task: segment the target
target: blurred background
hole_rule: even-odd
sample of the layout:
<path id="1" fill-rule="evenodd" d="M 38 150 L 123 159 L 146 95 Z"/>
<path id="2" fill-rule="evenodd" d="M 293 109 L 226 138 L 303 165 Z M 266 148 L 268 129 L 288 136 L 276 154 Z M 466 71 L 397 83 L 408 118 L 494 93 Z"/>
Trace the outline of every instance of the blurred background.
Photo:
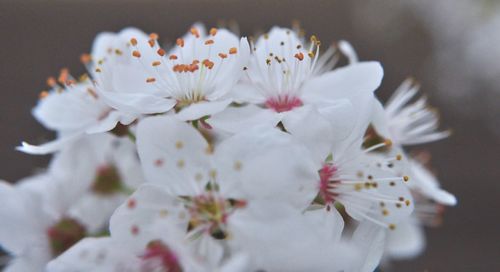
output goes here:
<path id="1" fill-rule="evenodd" d="M 162 41 L 173 40 L 184 33 L 195 20 L 211 26 L 238 24 L 241 34 L 250 35 L 258 31 L 266 31 L 272 25 L 290 26 L 293 20 L 299 20 L 308 35 L 315 34 L 326 44 L 344 38 L 352 43 L 362 60 L 378 60 L 384 65 L 385 77 L 378 94 L 384 101 L 407 76 L 415 77 L 432 104 L 441 110 L 443 128 L 451 128 L 455 134 L 447 140 L 415 148 L 433 152 L 432 164 L 444 187 L 458 197 L 458 207 L 448 209 L 442 227 L 428 230 L 428 247 L 424 254 L 415 260 L 397 262 L 390 271 L 498 271 L 500 262 L 500 103 L 500 0 L 427 0 L 286 1 L 280 0 L 226 1 L 222 0 L 134 1 L 125 0 L 75 1 L 15 1 L 1 0 L 0 5 L 0 153 L 0 178 L 13 182 L 45 166 L 49 158 L 45 156 L 29 156 L 13 150 L 23 140 L 39 143 L 54 136 L 44 129 L 31 117 L 30 110 L 35 104 L 47 77 L 58 74 L 61 68 L 67 67 L 76 75 L 85 72 L 79 61 L 79 54 L 89 52 L 95 34 L 102 31 L 117 31 L 126 26 L 136 26 L 147 32 L 159 33 Z"/>

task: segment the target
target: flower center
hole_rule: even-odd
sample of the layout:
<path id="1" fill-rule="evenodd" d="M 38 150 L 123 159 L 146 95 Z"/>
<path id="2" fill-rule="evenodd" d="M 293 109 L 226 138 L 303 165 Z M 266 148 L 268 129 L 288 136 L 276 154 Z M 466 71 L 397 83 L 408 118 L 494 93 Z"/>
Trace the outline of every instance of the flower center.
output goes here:
<path id="1" fill-rule="evenodd" d="M 318 199 L 319 197 L 320 202 L 327 205 L 329 204 L 333 204 L 334 198 L 337 195 L 334 193 L 332 193 L 332 190 L 335 186 L 336 181 L 332 181 L 332 178 L 335 174 L 337 170 L 338 169 L 334 166 L 329 164 L 325 164 L 321 169 L 319 172 L 320 177 L 319 192 Z"/>
<path id="2" fill-rule="evenodd" d="M 187 205 L 190 215 L 188 230 L 189 231 L 200 228 L 200 229 L 208 232 L 214 239 L 225 239 L 227 235 L 226 227 L 227 219 L 236 209 L 244 207 L 246 205 L 245 201 L 220 198 L 210 193 L 206 193 L 189 199 Z"/>
<path id="3" fill-rule="evenodd" d="M 146 266 L 150 265 L 152 261 L 155 264 L 154 271 L 160 267 L 157 267 L 158 263 L 163 270 L 161 271 L 176 272 L 182 272 L 183 270 L 175 253 L 166 245 L 162 242 L 158 240 L 153 240 L 148 244 L 144 255 L 140 256 L 146 262 Z M 146 271 L 150 271 L 149 269 L 145 269 Z"/>
<path id="4" fill-rule="evenodd" d="M 108 195 L 116 193 L 121 191 L 122 187 L 122 180 L 117 168 L 113 165 L 105 165 L 98 168 L 94 182 L 92 186 L 92 190 L 96 193 L 102 195 Z"/>
<path id="5" fill-rule="evenodd" d="M 54 257 L 58 256 L 65 251 L 82 239 L 86 236 L 86 232 L 85 227 L 75 220 L 71 218 L 62 218 L 61 220 L 47 230 L 47 234 L 49 238 L 52 254 Z"/>
<path id="6" fill-rule="evenodd" d="M 297 97 L 286 95 L 282 96 L 278 96 L 273 98 L 266 99 L 265 106 L 277 112 L 282 112 L 289 111 L 295 108 L 299 107 L 303 105 L 303 102 Z"/>

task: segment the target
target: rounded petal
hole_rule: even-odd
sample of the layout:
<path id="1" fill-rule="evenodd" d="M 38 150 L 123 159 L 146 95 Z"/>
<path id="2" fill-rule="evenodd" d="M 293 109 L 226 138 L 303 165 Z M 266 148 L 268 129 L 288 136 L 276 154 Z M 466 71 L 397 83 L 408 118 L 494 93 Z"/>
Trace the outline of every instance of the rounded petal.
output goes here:
<path id="1" fill-rule="evenodd" d="M 373 92 L 379 87 L 383 76 L 383 70 L 379 62 L 360 62 L 345 67 L 339 68 L 312 79 L 306 82 L 303 87 L 304 92 L 303 97 L 305 103 L 324 103 L 325 100 L 332 100 L 346 98 L 350 98 L 361 93 Z"/>
<path id="2" fill-rule="evenodd" d="M 209 101 L 192 104 L 185 108 L 175 115 L 180 120 L 185 121 L 196 120 L 201 118 L 205 116 L 209 116 L 223 111 L 232 101 L 228 99 L 224 100 L 218 101 Z"/>
<path id="3" fill-rule="evenodd" d="M 137 137 L 138 152 L 142 163 L 142 167 L 147 181 L 165 185 L 173 192 L 179 195 L 190 195 L 198 193 L 204 189 L 204 185 L 208 180 L 208 175 L 210 168 L 209 158 L 211 149 L 201 134 L 189 124 L 182 122 L 171 116 L 158 116 L 147 118 L 141 121 L 138 126 Z"/>
<path id="4" fill-rule="evenodd" d="M 261 125 L 268 125 L 269 127 L 273 127 L 277 125 L 281 119 L 281 115 L 269 110 L 261 108 L 252 104 L 239 107 L 228 107 L 223 111 L 214 115 L 206 121 L 215 129 L 221 130 L 232 134 L 245 131 L 253 127 Z"/>

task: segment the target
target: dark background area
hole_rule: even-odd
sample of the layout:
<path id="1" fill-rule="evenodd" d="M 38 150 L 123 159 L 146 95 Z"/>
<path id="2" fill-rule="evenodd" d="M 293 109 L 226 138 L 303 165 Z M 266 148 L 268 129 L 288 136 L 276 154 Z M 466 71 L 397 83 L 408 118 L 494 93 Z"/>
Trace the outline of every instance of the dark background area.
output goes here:
<path id="1" fill-rule="evenodd" d="M 52 133 L 43 129 L 31 116 L 30 111 L 37 101 L 38 93 L 45 88 L 45 78 L 57 74 L 61 68 L 67 67 L 76 75 L 85 71 L 79 61 L 80 53 L 89 52 L 94 37 L 100 31 L 117 31 L 126 26 L 136 26 L 147 32 L 158 32 L 162 41 L 171 40 L 183 34 L 195 20 L 215 27 L 220 20 L 237 20 L 242 34 L 249 35 L 259 30 L 264 31 L 273 25 L 289 26 L 294 19 L 298 19 L 308 35 L 315 34 L 325 43 L 345 39 L 352 43 L 362 60 L 379 60 L 385 68 L 385 78 L 378 94 L 384 101 L 407 76 L 413 76 L 420 81 L 431 103 L 441 110 L 443 127 L 453 129 L 454 133 L 450 139 L 420 147 L 430 150 L 433 155 L 433 165 L 444 187 L 456 195 L 459 201 L 458 206 L 448 209 L 442 227 L 428 230 L 428 248 L 422 256 L 414 260 L 395 263 L 392 271 L 498 271 L 500 264 L 499 210 L 500 206 L 500 138 L 481 121 L 481 113 L 473 115 L 457 114 L 445 99 L 437 99 L 435 93 L 439 72 L 428 73 L 428 66 L 433 57 L 434 45 L 422 19 L 407 9 L 402 9 L 399 1 L 378 1 L 378 9 L 365 9 L 363 1 L 211 1 L 106 1 L 0 1 L 0 163 L 0 178 L 13 182 L 34 172 L 36 168 L 44 167 L 49 158 L 45 156 L 30 156 L 13 150 L 23 140 L 36 143 L 53 137 Z M 376 25 L 377 19 L 391 13 L 393 24 L 387 24 L 382 27 Z M 470 100 L 459 106 L 466 109 L 478 101 Z M 500 116 L 494 118 L 500 127 Z M 452 6 L 444 12 L 454 12 Z M 485 88 L 479 83 L 477 88 Z"/>

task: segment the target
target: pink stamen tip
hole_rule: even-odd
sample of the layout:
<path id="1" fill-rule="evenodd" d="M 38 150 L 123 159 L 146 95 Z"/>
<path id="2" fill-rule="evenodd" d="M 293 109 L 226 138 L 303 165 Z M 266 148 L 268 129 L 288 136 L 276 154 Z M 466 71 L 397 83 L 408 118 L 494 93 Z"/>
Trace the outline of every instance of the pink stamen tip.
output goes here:
<path id="1" fill-rule="evenodd" d="M 277 112 L 282 112 L 289 111 L 295 108 L 299 107 L 303 105 L 303 102 L 297 97 L 291 97 L 287 95 L 283 96 L 279 96 L 274 98 L 270 98 L 265 102 L 265 106 L 268 108 L 272 109 Z"/>

